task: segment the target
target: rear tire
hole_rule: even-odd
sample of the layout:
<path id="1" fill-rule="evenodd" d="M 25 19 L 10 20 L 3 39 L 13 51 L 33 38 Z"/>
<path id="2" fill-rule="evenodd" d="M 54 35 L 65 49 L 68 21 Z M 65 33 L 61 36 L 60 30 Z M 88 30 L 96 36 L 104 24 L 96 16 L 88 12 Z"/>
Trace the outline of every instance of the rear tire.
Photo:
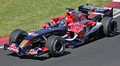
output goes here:
<path id="1" fill-rule="evenodd" d="M 110 37 L 111 35 L 111 37 L 115 35 L 116 33 L 117 27 L 117 23 L 115 19 L 111 17 L 104 17 L 101 22 L 102 22 L 103 30 L 103 34 L 108 37 Z"/>
<path id="2" fill-rule="evenodd" d="M 65 47 L 65 43 L 63 39 L 61 37 L 53 35 L 54 36 L 51 36 L 48 38 L 46 43 L 45 46 L 46 47 L 49 49 L 50 55 L 54 57 L 59 56 L 60 56 L 64 53 Z"/>
<path id="3" fill-rule="evenodd" d="M 24 38 L 28 36 L 28 33 L 25 31 L 19 29 L 15 29 L 17 30 L 14 30 L 11 34 L 9 38 L 9 43 L 15 42 L 16 43 L 19 45 Z"/>

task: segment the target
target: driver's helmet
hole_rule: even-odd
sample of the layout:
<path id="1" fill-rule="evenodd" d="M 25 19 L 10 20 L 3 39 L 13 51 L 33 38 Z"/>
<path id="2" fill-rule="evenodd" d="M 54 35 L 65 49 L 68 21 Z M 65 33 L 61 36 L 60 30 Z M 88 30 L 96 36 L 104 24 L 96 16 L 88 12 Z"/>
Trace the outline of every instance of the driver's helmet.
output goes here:
<path id="1" fill-rule="evenodd" d="M 62 18 L 59 22 L 59 24 L 64 25 L 65 24 L 65 20 L 63 19 Z"/>
<path id="2" fill-rule="evenodd" d="M 66 22 L 65 19 L 60 19 L 58 25 L 60 28 L 63 27 L 63 26 L 65 23 Z"/>

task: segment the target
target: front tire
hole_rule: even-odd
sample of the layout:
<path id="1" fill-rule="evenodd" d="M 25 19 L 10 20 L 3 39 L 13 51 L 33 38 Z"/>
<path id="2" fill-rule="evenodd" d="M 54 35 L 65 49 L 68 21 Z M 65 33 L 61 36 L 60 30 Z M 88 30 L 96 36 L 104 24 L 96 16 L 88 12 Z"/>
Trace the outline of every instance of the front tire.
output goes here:
<path id="1" fill-rule="evenodd" d="M 111 17 L 104 17 L 101 22 L 102 22 L 103 30 L 103 34 L 108 37 L 111 37 L 115 35 L 116 33 L 117 27 L 117 23 L 115 19 Z"/>
<path id="2" fill-rule="evenodd" d="M 64 53 L 65 47 L 65 43 L 63 39 L 61 37 L 53 35 L 54 36 L 51 36 L 48 38 L 46 43 L 45 46 L 46 47 L 49 49 L 50 55 L 54 57 L 59 56 L 60 56 Z"/>
<path id="3" fill-rule="evenodd" d="M 10 35 L 9 39 L 9 43 L 15 42 L 16 43 L 19 45 L 24 38 L 28 36 L 28 33 L 25 31 L 18 29 L 14 30 Z"/>

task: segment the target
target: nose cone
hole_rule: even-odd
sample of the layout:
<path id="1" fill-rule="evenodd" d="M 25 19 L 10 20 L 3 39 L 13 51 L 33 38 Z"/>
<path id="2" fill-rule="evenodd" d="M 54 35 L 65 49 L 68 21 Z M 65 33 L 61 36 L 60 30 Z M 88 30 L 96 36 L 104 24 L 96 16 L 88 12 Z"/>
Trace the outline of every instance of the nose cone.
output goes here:
<path id="1" fill-rule="evenodd" d="M 21 48 L 25 48 L 23 47 L 28 46 L 28 42 L 30 42 L 28 40 L 24 40 L 20 43 L 19 47 Z"/>

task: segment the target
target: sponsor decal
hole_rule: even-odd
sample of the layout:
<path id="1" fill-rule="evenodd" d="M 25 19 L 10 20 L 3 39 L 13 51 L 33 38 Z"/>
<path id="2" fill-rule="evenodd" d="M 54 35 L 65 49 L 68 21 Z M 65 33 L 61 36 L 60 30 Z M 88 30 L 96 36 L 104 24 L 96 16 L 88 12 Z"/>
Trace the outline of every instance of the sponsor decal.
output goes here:
<path id="1" fill-rule="evenodd" d="M 19 52 L 19 48 L 17 48 L 15 44 L 11 44 L 10 47 L 7 48 L 12 51 Z"/>
<path id="2" fill-rule="evenodd" d="M 100 8 L 98 7 L 86 6 L 84 4 L 83 8 L 88 9 L 89 9 L 100 11 L 104 11 L 108 9 L 104 8 Z"/>
<path id="3" fill-rule="evenodd" d="M 39 34 L 33 33 L 32 32 L 31 36 L 37 36 Z"/>
<path id="4" fill-rule="evenodd" d="M 34 48 L 36 49 L 32 49 L 27 53 L 30 54 L 37 54 L 38 50 L 43 50 L 40 48 Z"/>

